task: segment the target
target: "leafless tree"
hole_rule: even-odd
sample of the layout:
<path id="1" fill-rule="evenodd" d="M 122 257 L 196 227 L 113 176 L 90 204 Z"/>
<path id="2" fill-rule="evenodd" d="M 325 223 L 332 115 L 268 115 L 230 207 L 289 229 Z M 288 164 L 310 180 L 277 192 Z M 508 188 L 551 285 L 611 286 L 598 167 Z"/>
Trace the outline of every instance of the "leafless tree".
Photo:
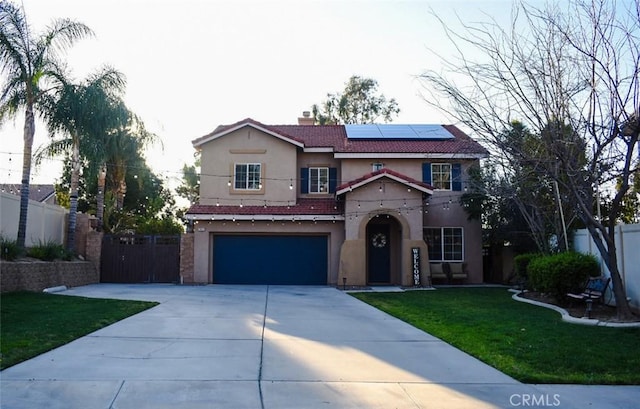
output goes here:
<path id="1" fill-rule="evenodd" d="M 587 228 L 611 274 L 618 315 L 621 320 L 631 315 L 617 261 L 614 226 L 621 213 L 623 200 L 630 187 L 630 178 L 639 167 L 640 101 L 640 0 L 619 4 L 614 0 L 572 0 L 538 8 L 522 3 L 514 5 L 510 27 L 504 28 L 493 19 L 486 23 L 463 24 L 464 29 L 457 33 L 448 28 L 445 20 L 439 19 L 457 55 L 455 60 L 440 57 L 445 67 L 443 71 L 427 71 L 421 77 L 427 93 L 425 100 L 467 126 L 500 157 L 517 157 L 547 180 L 559 186 L 575 206 L 579 217 Z M 521 121 L 535 134 L 540 136 L 542 154 L 534 149 L 517 149 L 500 135 L 514 120 Z M 603 216 L 598 215 L 595 206 L 598 189 L 612 190 L 612 199 Z M 444 95 L 450 103 L 445 107 L 439 99 Z"/>

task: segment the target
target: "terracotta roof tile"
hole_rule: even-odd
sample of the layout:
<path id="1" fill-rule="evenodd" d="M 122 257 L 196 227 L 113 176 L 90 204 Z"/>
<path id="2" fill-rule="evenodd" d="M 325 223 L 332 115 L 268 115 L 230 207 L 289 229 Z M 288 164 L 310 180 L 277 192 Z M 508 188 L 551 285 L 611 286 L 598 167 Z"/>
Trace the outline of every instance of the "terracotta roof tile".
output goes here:
<path id="1" fill-rule="evenodd" d="M 383 168 L 381 169 L 364 175 L 356 179 L 342 184 L 335 189 L 338 191 L 357 185 L 370 179 L 374 179 L 376 176 L 385 174 L 392 175 L 401 180 L 408 183 L 420 186 L 426 189 L 432 190 L 434 189 L 431 185 L 407 176 L 391 169 L 387 168 Z"/>
<path id="2" fill-rule="evenodd" d="M 195 140 L 194 144 L 198 142 L 243 124 L 249 124 L 263 128 L 304 144 L 306 148 L 332 148 L 335 153 L 431 153 L 454 154 L 476 154 L 487 155 L 489 151 L 454 125 L 444 125 L 442 126 L 455 137 L 449 140 L 413 140 L 391 139 L 386 140 L 366 139 L 358 140 L 348 139 L 344 125 L 266 125 L 250 118 L 246 118 L 233 124 L 218 127 L 211 133 Z"/>
<path id="3" fill-rule="evenodd" d="M 333 199 L 325 199 L 299 198 L 297 202 L 289 206 L 285 205 L 280 205 L 276 206 L 270 205 L 265 206 L 255 205 L 248 206 L 230 205 L 206 205 L 194 204 L 187 212 L 187 214 L 196 215 L 283 215 L 289 216 L 304 215 L 340 215 L 343 211 L 343 202 Z"/>

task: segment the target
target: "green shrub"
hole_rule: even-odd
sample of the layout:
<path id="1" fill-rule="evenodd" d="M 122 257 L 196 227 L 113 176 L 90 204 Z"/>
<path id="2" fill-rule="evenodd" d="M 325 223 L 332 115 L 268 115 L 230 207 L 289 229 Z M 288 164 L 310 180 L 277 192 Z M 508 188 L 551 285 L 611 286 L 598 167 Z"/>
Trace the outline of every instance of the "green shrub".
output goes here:
<path id="1" fill-rule="evenodd" d="M 527 272 L 529 279 L 529 284 L 534 290 L 550 294 L 560 301 L 566 300 L 566 293 L 580 291 L 588 277 L 601 275 L 598 263 L 594 256 L 573 252 L 565 252 L 553 255 L 534 258 L 528 265 Z"/>
<path id="2" fill-rule="evenodd" d="M 16 259 L 20 254 L 20 249 L 17 244 L 16 240 L 10 240 L 0 235 L 0 252 L 1 250 L 0 258 L 7 261 L 11 261 Z"/>
<path id="3" fill-rule="evenodd" d="M 517 278 L 521 281 L 527 282 L 528 280 L 527 268 L 530 262 L 534 259 L 538 257 L 542 257 L 541 253 L 526 253 L 516 256 L 514 259 L 514 272 Z"/>
<path id="4" fill-rule="evenodd" d="M 27 252 L 27 256 L 39 259 L 45 261 L 63 260 L 67 260 L 67 261 L 72 259 L 72 254 L 66 250 L 64 246 L 53 241 L 49 241 L 45 242 L 39 242 L 39 244 L 28 249 Z"/>

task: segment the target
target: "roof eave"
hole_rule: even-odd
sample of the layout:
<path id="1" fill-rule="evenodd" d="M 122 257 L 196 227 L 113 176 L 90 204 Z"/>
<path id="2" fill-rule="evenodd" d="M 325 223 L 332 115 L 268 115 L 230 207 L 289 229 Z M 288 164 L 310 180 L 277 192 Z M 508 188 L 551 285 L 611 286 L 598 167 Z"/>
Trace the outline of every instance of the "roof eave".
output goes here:
<path id="1" fill-rule="evenodd" d="M 228 129 L 226 129 L 220 132 L 215 132 L 200 138 L 193 140 L 192 143 L 193 147 L 197 149 L 201 147 L 204 144 L 221 137 L 231 133 L 248 126 L 265 133 L 270 135 L 301 148 L 304 148 L 304 143 L 290 138 L 285 136 L 266 128 L 250 122 L 242 122 Z"/>
<path id="2" fill-rule="evenodd" d="M 487 158 L 490 154 L 486 153 L 410 153 L 373 152 L 362 152 L 358 153 L 350 152 L 336 152 L 333 158 L 340 159 L 370 159 L 374 158 L 387 159 L 470 159 L 474 160 Z"/>
<path id="3" fill-rule="evenodd" d="M 187 220 L 198 221 L 289 221 L 293 220 L 324 221 L 344 221 L 345 219 L 344 215 L 336 214 L 332 215 L 322 214 L 268 214 L 212 214 L 186 214 L 185 217 Z"/>
<path id="4" fill-rule="evenodd" d="M 433 195 L 433 190 L 412 182 L 388 173 L 380 173 L 362 181 L 352 184 L 341 189 L 336 191 L 336 196 L 338 196 L 346 193 L 375 181 L 383 177 L 387 177 L 404 185 L 412 188 L 422 192 L 426 194 Z"/>

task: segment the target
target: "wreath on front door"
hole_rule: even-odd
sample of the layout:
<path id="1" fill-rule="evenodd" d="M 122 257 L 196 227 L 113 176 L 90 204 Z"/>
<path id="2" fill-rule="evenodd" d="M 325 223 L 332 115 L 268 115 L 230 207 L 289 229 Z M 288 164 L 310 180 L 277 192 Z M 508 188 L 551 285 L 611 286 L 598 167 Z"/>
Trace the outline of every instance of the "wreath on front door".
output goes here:
<path id="1" fill-rule="evenodd" d="M 386 246 L 387 240 L 386 235 L 383 233 L 376 233 L 372 238 L 372 245 L 377 248 L 382 248 Z"/>

